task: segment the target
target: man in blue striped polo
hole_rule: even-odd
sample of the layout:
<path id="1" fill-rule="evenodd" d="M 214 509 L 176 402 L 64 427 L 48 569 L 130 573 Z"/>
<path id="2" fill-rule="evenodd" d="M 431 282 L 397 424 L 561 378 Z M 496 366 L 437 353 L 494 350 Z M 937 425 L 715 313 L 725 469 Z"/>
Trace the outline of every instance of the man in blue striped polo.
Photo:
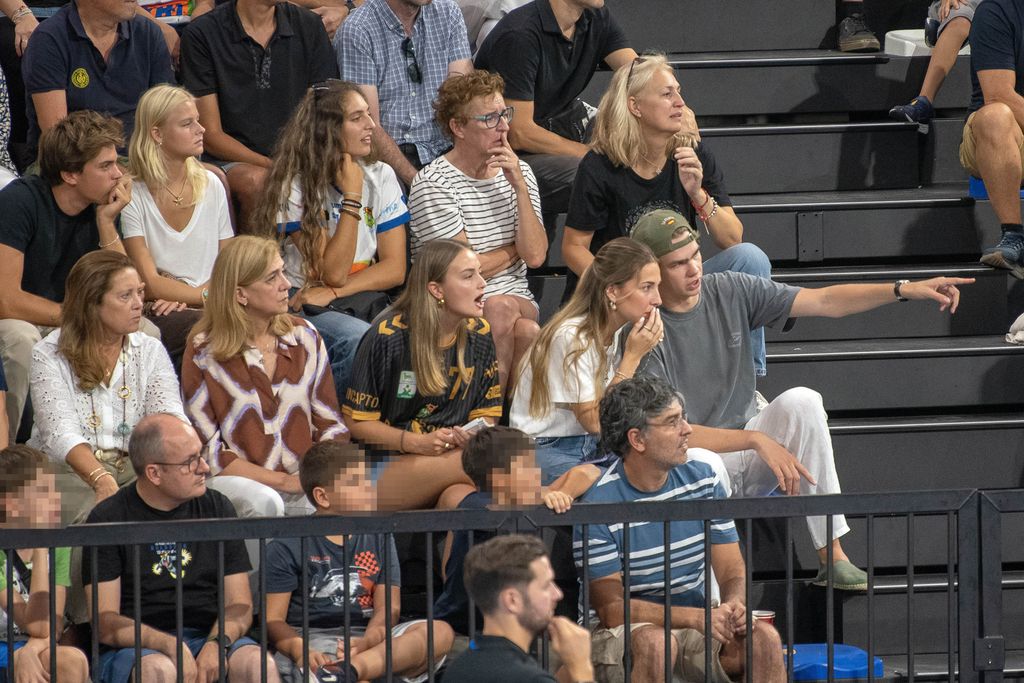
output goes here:
<path id="1" fill-rule="evenodd" d="M 662 523 L 636 523 L 629 527 L 629 615 L 634 681 L 663 681 L 667 645 L 664 635 L 664 594 L 667 586 L 671 592 L 671 628 L 674 642 L 668 652 L 676 675 L 686 680 L 708 680 L 724 683 L 745 673 L 746 638 L 753 637 L 753 658 L 750 666 L 759 681 L 785 681 L 780 639 L 773 626 L 755 620 L 751 635 L 746 628 L 745 566 L 733 520 L 715 518 L 708 523 L 711 536 L 711 565 L 721 590 L 721 604 L 712 609 L 711 623 L 713 643 L 712 670 L 705 679 L 704 593 L 707 562 L 704 553 L 704 530 L 702 521 L 675 521 L 670 523 L 670 577 L 664 575 L 664 535 Z M 686 419 L 682 397 L 660 378 L 640 377 L 626 380 L 610 388 L 599 405 L 603 449 L 620 456 L 581 500 L 586 503 L 665 501 L 725 498 L 727 494 L 712 462 L 719 456 L 699 448 L 688 454 L 688 438 L 692 430 Z M 593 657 L 597 681 L 622 680 L 625 623 L 623 573 L 625 558 L 622 524 L 589 525 L 584 539 L 582 527 L 576 527 L 574 549 L 577 565 L 583 572 L 583 543 L 589 548 L 586 570 L 591 605 L 600 624 L 593 634 Z"/>

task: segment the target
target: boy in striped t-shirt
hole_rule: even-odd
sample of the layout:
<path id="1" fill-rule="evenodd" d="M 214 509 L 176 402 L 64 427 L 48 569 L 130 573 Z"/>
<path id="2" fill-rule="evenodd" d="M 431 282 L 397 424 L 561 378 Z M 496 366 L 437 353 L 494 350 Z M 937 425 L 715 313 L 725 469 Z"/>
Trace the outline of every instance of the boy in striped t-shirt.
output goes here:
<path id="1" fill-rule="evenodd" d="M 712 519 L 708 526 L 711 536 L 711 564 L 721 589 L 721 604 L 712 610 L 713 669 L 705 679 L 704 595 L 707 560 L 704 555 L 704 529 L 702 521 L 673 521 L 670 525 L 670 554 L 671 628 L 675 641 L 673 670 L 686 680 L 709 680 L 725 683 L 745 672 L 746 637 L 753 637 L 753 667 L 762 681 L 783 681 L 785 676 L 779 636 L 772 626 L 755 620 L 752 635 L 746 632 L 745 568 L 732 519 Z M 664 380 L 643 377 L 626 380 L 610 388 L 599 405 L 603 448 L 620 456 L 581 500 L 588 503 L 692 500 L 727 497 L 717 472 L 722 468 L 710 451 L 688 454 L 687 441 L 692 429 L 686 420 L 682 399 Z M 593 657 L 598 681 L 620 679 L 624 649 L 623 524 L 589 525 L 585 539 L 581 526 L 574 529 L 576 564 L 583 570 L 583 543 L 588 546 L 587 570 L 591 603 L 600 623 L 593 635 Z M 634 653 L 632 673 L 634 680 L 660 680 L 663 675 L 666 645 L 664 637 L 664 535 L 661 523 L 637 523 L 629 526 L 629 572 L 631 648 Z"/>

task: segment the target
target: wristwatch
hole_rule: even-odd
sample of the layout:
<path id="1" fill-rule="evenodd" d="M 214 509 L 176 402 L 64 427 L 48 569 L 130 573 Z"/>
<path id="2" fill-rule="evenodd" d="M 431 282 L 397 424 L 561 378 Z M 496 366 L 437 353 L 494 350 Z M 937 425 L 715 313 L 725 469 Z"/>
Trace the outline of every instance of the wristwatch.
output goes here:
<path id="1" fill-rule="evenodd" d="M 910 280 L 903 279 L 901 280 L 897 280 L 894 285 L 894 292 L 896 300 L 900 302 L 905 302 L 909 300 L 901 294 L 901 287 L 904 285 L 909 284 Z"/>

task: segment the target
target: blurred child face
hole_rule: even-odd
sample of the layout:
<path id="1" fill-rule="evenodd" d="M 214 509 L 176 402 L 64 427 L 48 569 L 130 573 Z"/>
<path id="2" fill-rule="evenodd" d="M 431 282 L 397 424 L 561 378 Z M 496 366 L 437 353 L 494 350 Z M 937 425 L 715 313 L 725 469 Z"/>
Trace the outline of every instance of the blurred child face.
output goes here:
<path id="1" fill-rule="evenodd" d="M 324 489 L 328 501 L 330 506 L 328 512 L 334 513 L 349 512 L 372 512 L 376 506 L 375 492 L 372 483 L 367 475 L 365 463 L 360 463 L 342 470 L 335 479 L 330 487 Z"/>
<path id="2" fill-rule="evenodd" d="M 541 480 L 541 470 L 536 464 L 535 453 L 531 450 L 522 452 L 512 457 L 510 468 L 506 473 L 495 469 L 491 474 L 492 490 L 493 499 L 496 504 L 514 506 L 526 506 L 539 505 L 542 499 Z"/>
<path id="3" fill-rule="evenodd" d="M 60 523 L 60 496 L 57 490 L 55 476 L 51 472 L 39 470 L 34 478 L 14 492 L 3 496 L 2 501 L 6 514 L 6 526 L 28 528 L 38 528 L 57 527 Z"/>

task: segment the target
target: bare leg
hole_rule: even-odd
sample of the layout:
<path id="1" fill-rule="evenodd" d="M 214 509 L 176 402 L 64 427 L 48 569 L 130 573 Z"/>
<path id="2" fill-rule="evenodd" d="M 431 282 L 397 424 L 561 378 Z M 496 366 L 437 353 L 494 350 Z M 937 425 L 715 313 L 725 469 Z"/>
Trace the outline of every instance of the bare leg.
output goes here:
<path id="1" fill-rule="evenodd" d="M 972 127 L 975 143 L 975 163 L 988 191 L 993 210 L 1001 223 L 1021 224 L 1020 190 L 1022 169 L 1019 149 L 1023 134 L 1010 108 L 1002 103 L 992 103 L 984 106 L 976 112 L 972 120 Z"/>
<path id="2" fill-rule="evenodd" d="M 427 649 L 427 623 L 417 623 L 392 641 L 392 669 L 395 676 L 415 677 L 425 672 L 428 664 Z M 386 674 L 386 652 L 385 641 L 364 652 L 359 652 L 352 657 L 352 663 L 359 675 L 360 680 L 374 680 Z M 434 663 L 450 651 L 454 636 L 451 628 L 446 622 L 434 620 L 433 627 Z"/>
<path id="3" fill-rule="evenodd" d="M 248 224 L 263 189 L 268 169 L 250 164 L 241 163 L 232 167 L 227 173 L 227 177 L 233 199 L 238 202 L 238 212 L 236 230 L 237 234 L 252 234 L 253 226 Z"/>
<path id="4" fill-rule="evenodd" d="M 842 560 L 848 560 L 849 559 L 842 548 L 838 538 L 832 541 L 833 563 Z M 827 545 L 817 550 L 820 562 L 823 566 L 827 561 Z"/>
<path id="5" fill-rule="evenodd" d="M 527 304 L 534 317 L 528 317 L 524 315 L 517 320 L 514 330 L 514 349 L 509 379 L 507 384 L 503 385 L 507 396 L 515 386 L 516 375 L 515 371 L 519 366 L 521 360 L 539 333 L 540 328 L 536 320 L 537 312 L 531 304 Z"/>
<path id="6" fill-rule="evenodd" d="M 238 228 L 233 203 L 230 199 L 232 195 L 230 185 L 228 181 L 227 176 L 221 168 L 213 164 L 204 162 L 202 165 L 209 171 L 213 173 L 218 179 L 223 187 L 228 199 L 227 204 L 230 219 L 233 230 L 237 233 Z"/>
<path id="7" fill-rule="evenodd" d="M 256 646 L 245 646 L 238 649 L 233 653 L 228 661 L 228 672 L 230 680 L 251 681 L 260 681 L 260 648 Z M 266 657 L 267 665 L 267 683 L 280 683 L 280 677 L 273 658 L 269 652 Z"/>
<path id="8" fill-rule="evenodd" d="M 56 679 L 64 683 L 86 683 L 89 679 L 89 666 L 85 653 L 77 648 L 66 646 L 57 646 L 57 674 Z M 50 675 L 50 651 L 48 647 L 38 654 L 43 670 Z"/>
<path id="9" fill-rule="evenodd" d="M 539 329 L 536 324 L 537 314 L 536 307 L 528 300 L 517 296 L 498 295 L 487 298 L 484 307 L 484 317 L 490 325 L 498 362 L 500 381 L 507 394 L 510 373 L 526 348 L 519 348 L 523 342 L 521 338 L 529 336 L 530 322 L 537 330 L 530 339 L 536 336 Z M 522 318 L 527 318 L 521 328 L 520 323 Z"/>
<path id="10" fill-rule="evenodd" d="M 659 627 L 645 627 L 634 630 L 631 636 L 632 654 L 632 680 L 654 683 L 664 682 L 664 672 L 665 642 L 663 629 Z M 676 638 L 670 638 L 670 656 L 674 671 L 678 654 Z"/>
<path id="11" fill-rule="evenodd" d="M 378 511 L 390 511 L 424 509 L 435 505 L 443 492 L 451 485 L 460 483 L 473 485 L 462 469 L 461 458 L 461 449 L 456 449 L 439 456 L 431 456 L 407 454 L 394 455 L 377 482 Z"/>
<path id="12" fill-rule="evenodd" d="M 966 18 L 959 17 L 952 20 L 943 30 L 934 46 L 924 80 L 919 94 L 933 101 L 949 72 L 956 60 L 958 53 L 969 35 L 971 24 Z"/>
<path id="13" fill-rule="evenodd" d="M 788 678 L 784 663 L 780 638 L 774 627 L 759 621 L 753 621 L 753 639 L 751 671 L 752 677 L 746 670 L 746 637 L 739 637 L 723 645 L 720 654 L 720 661 L 725 672 L 732 678 L 742 674 L 744 680 L 753 680 L 768 683 L 783 683 Z"/>

